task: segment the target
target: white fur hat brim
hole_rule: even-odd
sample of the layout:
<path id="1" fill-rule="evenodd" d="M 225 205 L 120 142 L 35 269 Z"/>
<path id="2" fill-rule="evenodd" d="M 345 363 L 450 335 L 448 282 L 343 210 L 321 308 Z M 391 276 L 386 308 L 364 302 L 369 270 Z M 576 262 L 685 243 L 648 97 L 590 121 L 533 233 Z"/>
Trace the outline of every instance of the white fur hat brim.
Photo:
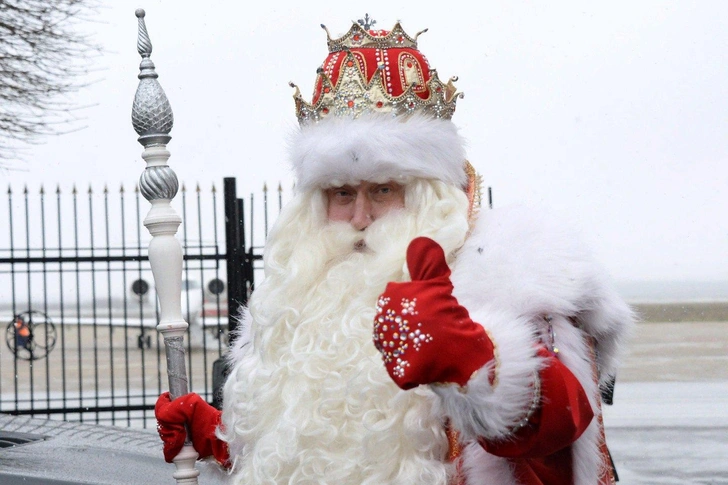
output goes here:
<path id="1" fill-rule="evenodd" d="M 449 184 L 464 186 L 466 182 L 464 142 L 452 121 L 421 115 L 398 117 L 375 115 L 364 115 L 356 119 L 332 117 L 303 126 L 293 135 L 290 146 L 291 158 L 297 181 L 297 189 L 303 190 L 353 184 L 365 181 L 381 183 L 391 181 L 406 183 L 414 178 L 437 179 Z"/>

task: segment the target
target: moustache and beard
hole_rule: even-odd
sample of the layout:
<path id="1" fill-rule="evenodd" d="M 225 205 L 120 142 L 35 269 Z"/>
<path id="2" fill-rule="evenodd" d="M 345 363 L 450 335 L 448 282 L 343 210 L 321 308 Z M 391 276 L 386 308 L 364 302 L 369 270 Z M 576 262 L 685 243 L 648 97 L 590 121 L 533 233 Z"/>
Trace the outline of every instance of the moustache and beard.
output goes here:
<path id="1" fill-rule="evenodd" d="M 405 210 L 394 211 L 373 222 L 365 231 L 356 231 L 347 223 L 326 221 L 325 198 L 321 190 L 300 194 L 283 210 L 269 238 L 264 258 L 266 277 L 251 297 L 248 317 L 244 323 L 247 334 L 233 351 L 233 369 L 225 387 L 222 438 L 229 443 L 235 483 L 340 484 L 446 484 L 452 471 L 444 461 L 448 446 L 441 417 L 433 412 L 434 395 L 425 387 L 403 392 L 391 381 L 371 340 L 376 299 L 388 282 L 409 279 L 404 259 L 409 242 L 417 236 L 431 236 L 451 256 L 464 242 L 468 229 L 468 203 L 463 191 L 440 182 L 417 180 L 405 187 Z"/>

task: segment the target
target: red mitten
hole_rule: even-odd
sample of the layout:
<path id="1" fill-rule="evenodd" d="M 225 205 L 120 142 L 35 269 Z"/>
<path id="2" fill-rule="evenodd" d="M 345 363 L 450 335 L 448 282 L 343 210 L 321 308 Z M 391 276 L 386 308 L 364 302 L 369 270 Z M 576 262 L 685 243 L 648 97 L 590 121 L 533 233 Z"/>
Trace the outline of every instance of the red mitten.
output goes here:
<path id="1" fill-rule="evenodd" d="M 449 277 L 451 273 L 446 261 L 443 249 L 433 240 L 420 236 L 412 241 L 407 250 L 407 263 L 412 281 L 401 283 L 389 283 L 377 302 L 377 313 L 374 320 L 374 344 L 380 352 L 388 372 L 397 385 L 403 389 L 409 389 L 422 384 L 441 383 L 454 383 L 465 385 L 473 373 L 493 358 L 493 345 L 482 326 L 472 321 L 467 311 L 452 294 L 453 286 Z"/>
<path id="2" fill-rule="evenodd" d="M 189 432 L 191 441 L 200 458 L 214 456 L 219 463 L 224 465 L 228 463 L 229 455 L 226 443 L 218 439 L 215 435 L 215 430 L 221 422 L 221 412 L 203 400 L 198 394 L 190 393 L 171 401 L 169 392 L 164 392 L 158 399 L 155 406 L 155 414 L 158 424 L 158 431 L 163 443 L 164 460 L 170 464 L 180 451 L 187 435 L 186 426 Z"/>

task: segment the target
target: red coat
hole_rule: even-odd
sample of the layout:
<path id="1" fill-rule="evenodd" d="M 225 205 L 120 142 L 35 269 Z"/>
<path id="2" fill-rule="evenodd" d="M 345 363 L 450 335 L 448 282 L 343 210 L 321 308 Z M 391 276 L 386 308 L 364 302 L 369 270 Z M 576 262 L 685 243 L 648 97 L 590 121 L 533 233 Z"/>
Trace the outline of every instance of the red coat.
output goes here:
<path id="1" fill-rule="evenodd" d="M 483 211 L 466 243 L 451 266 L 455 297 L 468 310 L 472 319 L 484 326 L 496 349 L 496 359 L 485 366 L 495 370 L 498 382 L 490 386 L 486 372 L 477 374 L 462 389 L 455 386 L 431 386 L 441 398 L 443 414 L 448 417 L 452 459 L 457 463 L 459 484 L 470 485 L 500 484 L 539 485 L 596 485 L 615 483 L 604 437 L 599 388 L 616 373 L 619 351 L 634 320 L 631 310 L 616 294 L 604 273 L 570 233 L 570 229 L 558 230 L 543 217 L 521 209 Z"/>
<path id="2" fill-rule="evenodd" d="M 574 483 L 572 445 L 583 433 L 594 418 L 594 414 L 588 402 L 584 390 L 571 371 L 558 360 L 557 355 L 551 355 L 545 368 L 539 373 L 541 402 L 526 424 L 514 433 L 512 439 L 500 441 L 479 440 L 478 444 L 489 454 L 507 459 L 511 467 L 514 480 L 521 485 L 560 485 Z M 468 485 L 461 463 L 463 445 L 460 441 L 459 433 L 448 426 L 447 433 L 450 446 L 448 459 L 458 464 L 458 475 L 453 485 Z M 603 424 L 600 419 L 598 423 L 600 432 L 599 449 L 603 466 L 598 485 L 616 484 L 603 432 Z"/>

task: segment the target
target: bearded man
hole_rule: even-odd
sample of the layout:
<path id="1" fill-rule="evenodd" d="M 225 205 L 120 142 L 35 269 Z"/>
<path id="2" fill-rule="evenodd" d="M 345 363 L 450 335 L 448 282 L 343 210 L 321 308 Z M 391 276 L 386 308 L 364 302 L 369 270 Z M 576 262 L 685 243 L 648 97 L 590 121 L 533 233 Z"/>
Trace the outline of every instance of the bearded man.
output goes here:
<path id="1" fill-rule="evenodd" d="M 231 372 L 224 389 L 222 414 L 193 393 L 170 402 L 168 394 L 161 395 L 156 408 L 166 459 L 170 462 L 182 445 L 185 424 L 200 456 L 213 456 L 228 468 L 233 484 L 524 484 L 605 484 L 614 482 L 601 421 L 600 389 L 614 377 L 619 349 L 633 318 L 630 310 L 611 288 L 605 276 L 572 234 L 522 208 L 478 211 L 478 177 L 466 160 L 462 141 L 451 119 L 458 96 L 451 81 L 443 84 L 417 48 L 417 37 L 409 37 L 397 23 L 391 31 L 371 31 L 356 24 L 338 40 L 328 36 L 329 54 L 318 75 L 312 104 L 304 102 L 296 89 L 296 106 L 301 128 L 292 141 L 292 159 L 297 179 L 297 193 L 277 219 L 265 248 L 265 280 L 255 291 L 241 321 L 241 332 L 229 354 Z"/>

